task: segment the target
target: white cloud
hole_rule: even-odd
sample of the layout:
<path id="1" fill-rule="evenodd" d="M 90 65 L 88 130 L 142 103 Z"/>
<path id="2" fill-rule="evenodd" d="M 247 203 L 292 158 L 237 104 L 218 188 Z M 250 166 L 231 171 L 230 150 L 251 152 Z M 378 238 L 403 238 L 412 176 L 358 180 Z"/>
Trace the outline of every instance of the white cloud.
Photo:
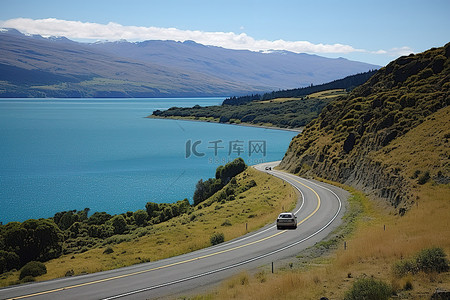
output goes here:
<path id="1" fill-rule="evenodd" d="M 393 48 L 388 51 L 387 52 L 388 55 L 397 57 L 400 56 L 404 56 L 408 55 L 412 53 L 414 53 L 414 51 L 409 47 L 404 46 L 404 47 L 397 48 Z"/>
<path id="2" fill-rule="evenodd" d="M 183 30 L 172 28 L 126 26 L 111 22 L 107 24 L 103 24 L 75 21 L 69 21 L 51 18 L 47 19 L 37 19 L 17 18 L 4 21 L 0 21 L 0 26 L 4 28 L 14 28 L 24 33 L 41 35 L 45 37 L 52 36 L 64 36 L 71 39 L 96 40 L 109 40 L 111 41 L 125 39 L 129 41 L 158 40 L 170 40 L 181 41 L 192 40 L 201 44 L 218 46 L 231 49 L 245 49 L 255 51 L 280 50 L 285 50 L 300 53 L 339 53 L 364 52 L 364 50 L 356 49 L 349 45 L 337 44 L 314 44 L 307 41 L 293 41 L 277 40 L 273 41 L 265 40 L 256 40 L 244 33 L 238 34 L 231 32 L 211 32 Z"/>
<path id="3" fill-rule="evenodd" d="M 232 32 L 210 32 L 186 30 L 182 30 L 175 28 L 127 26 L 112 22 L 106 24 L 102 24 L 86 22 L 62 20 L 53 18 L 41 19 L 16 18 L 4 21 L 0 21 L 0 27 L 7 28 L 13 28 L 27 34 L 38 34 L 45 37 L 54 36 L 63 36 L 71 39 L 80 40 L 107 40 L 112 41 L 124 39 L 130 41 L 159 40 L 169 40 L 182 41 L 191 40 L 206 45 L 210 45 L 233 49 L 242 49 L 256 51 L 283 50 L 291 51 L 297 53 L 313 53 L 322 54 L 326 53 L 335 54 L 345 54 L 358 52 L 379 55 L 399 56 L 409 54 L 413 51 L 408 47 L 394 48 L 390 50 L 386 50 L 370 51 L 362 49 L 357 49 L 349 45 L 339 44 L 316 44 L 306 41 L 293 41 L 277 40 L 273 41 L 265 40 L 257 40 L 250 36 L 244 33 L 237 34 Z"/>

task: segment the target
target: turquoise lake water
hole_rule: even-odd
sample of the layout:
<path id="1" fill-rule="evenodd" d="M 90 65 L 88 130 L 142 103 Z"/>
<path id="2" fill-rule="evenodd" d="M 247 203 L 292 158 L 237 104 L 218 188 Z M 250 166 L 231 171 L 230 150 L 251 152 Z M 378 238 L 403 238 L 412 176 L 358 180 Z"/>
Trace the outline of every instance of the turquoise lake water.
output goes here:
<path id="1" fill-rule="evenodd" d="M 147 202 L 173 202 L 187 198 L 191 201 L 197 180 L 214 177 L 216 167 L 239 156 L 251 165 L 257 163 L 282 159 L 295 132 L 201 122 L 149 119 L 145 117 L 157 109 L 166 109 L 173 106 L 188 107 L 198 104 L 202 106 L 220 104 L 224 98 L 189 98 L 185 99 L 0 99 L 0 222 L 21 221 L 31 218 L 51 217 L 57 211 L 90 208 L 91 212 L 104 211 L 113 214 L 144 209 Z"/>

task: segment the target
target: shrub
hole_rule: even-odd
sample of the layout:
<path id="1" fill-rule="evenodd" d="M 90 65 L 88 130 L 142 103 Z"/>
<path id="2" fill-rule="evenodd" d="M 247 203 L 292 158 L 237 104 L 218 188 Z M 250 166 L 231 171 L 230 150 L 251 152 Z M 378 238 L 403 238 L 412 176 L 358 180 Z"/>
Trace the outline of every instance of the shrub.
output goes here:
<path id="1" fill-rule="evenodd" d="M 425 249 L 418 253 L 416 257 L 416 262 L 418 270 L 426 272 L 446 272 L 449 268 L 449 263 L 446 257 L 446 255 L 442 248 L 436 247 Z"/>
<path id="2" fill-rule="evenodd" d="M 119 244 L 124 242 L 128 242 L 132 240 L 133 238 L 133 236 L 129 234 L 124 234 L 126 235 L 114 235 L 110 237 L 105 239 L 102 244 L 104 245 L 113 244 Z"/>
<path id="3" fill-rule="evenodd" d="M 421 271 L 428 273 L 431 272 L 444 272 L 448 271 L 449 267 L 449 262 L 446 257 L 446 255 L 442 248 L 436 247 L 428 248 L 421 251 L 412 259 L 397 262 L 393 268 L 394 274 L 401 277 L 409 273 L 415 274 Z"/>
<path id="4" fill-rule="evenodd" d="M 142 210 L 137 210 L 133 215 L 137 226 L 142 226 L 146 225 L 148 217 L 148 213 L 146 211 Z"/>
<path id="5" fill-rule="evenodd" d="M 404 286 L 404 290 L 409 291 L 413 289 L 413 286 L 410 280 L 406 281 L 406 282 Z"/>
<path id="6" fill-rule="evenodd" d="M 403 261 L 399 261 L 393 265 L 393 273 L 398 276 L 400 277 L 404 276 L 409 273 L 413 273 L 412 274 L 416 273 L 417 267 L 414 261 L 412 260 L 401 260 Z"/>
<path id="7" fill-rule="evenodd" d="M 36 261 L 32 261 L 28 263 L 20 270 L 19 280 L 20 279 L 21 280 L 28 276 L 35 277 L 48 273 L 45 265 L 41 262 Z"/>
<path id="8" fill-rule="evenodd" d="M 222 233 L 215 233 L 211 236 L 210 241 L 212 245 L 216 245 L 224 242 L 224 234 Z"/>
<path id="9" fill-rule="evenodd" d="M 36 281 L 35 280 L 35 278 L 31 276 L 25 276 L 21 281 L 23 283 L 27 283 Z"/>
<path id="10" fill-rule="evenodd" d="M 430 174 L 427 170 L 423 175 L 420 176 L 418 180 L 418 184 L 422 185 L 426 183 L 430 178 Z"/>
<path id="11" fill-rule="evenodd" d="M 88 221 L 87 221 L 89 225 L 100 225 L 104 224 L 113 217 L 111 215 L 106 213 L 107 212 L 96 212 L 91 216 L 89 217 Z"/>
<path id="12" fill-rule="evenodd" d="M 114 251 L 111 247 L 107 247 L 103 252 L 103 254 L 110 254 L 114 252 Z"/>
<path id="13" fill-rule="evenodd" d="M 392 294 L 392 290 L 390 286 L 382 281 L 376 280 L 372 278 L 361 278 L 354 282 L 352 287 L 346 294 L 344 300 L 358 300 L 362 299 L 369 300 L 380 300 L 389 299 L 390 295 Z"/>
<path id="14" fill-rule="evenodd" d="M 9 252 L 2 250 L 0 250 L 0 274 L 10 270 L 12 269 L 16 269 L 21 266 L 20 265 L 20 260 L 19 256 L 15 253 L 13 252 Z"/>
<path id="15" fill-rule="evenodd" d="M 223 226 L 230 226 L 233 224 L 227 219 L 220 225 Z"/>
<path id="16" fill-rule="evenodd" d="M 122 234 L 127 228 L 127 224 L 125 218 L 122 216 L 124 215 L 116 215 L 110 220 L 112 225 L 114 229 L 114 234 Z"/>

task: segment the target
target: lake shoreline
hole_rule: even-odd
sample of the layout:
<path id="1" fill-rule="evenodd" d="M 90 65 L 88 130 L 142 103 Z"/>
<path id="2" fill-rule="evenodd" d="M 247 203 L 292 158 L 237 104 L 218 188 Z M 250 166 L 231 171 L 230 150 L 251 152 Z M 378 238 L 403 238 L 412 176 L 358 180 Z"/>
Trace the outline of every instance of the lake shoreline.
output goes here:
<path id="1" fill-rule="evenodd" d="M 178 117 L 163 117 L 151 115 L 150 115 L 145 117 L 145 118 L 152 119 L 170 120 L 187 121 L 199 122 L 208 123 L 213 123 L 227 125 L 241 126 L 250 127 L 260 128 L 265 129 L 278 130 L 294 132 L 301 133 L 304 129 L 304 127 L 294 128 L 285 128 L 277 127 L 273 126 L 259 125 L 248 123 L 238 123 L 240 124 L 232 123 L 221 123 L 216 121 L 206 120 L 201 120 L 188 118 Z"/>

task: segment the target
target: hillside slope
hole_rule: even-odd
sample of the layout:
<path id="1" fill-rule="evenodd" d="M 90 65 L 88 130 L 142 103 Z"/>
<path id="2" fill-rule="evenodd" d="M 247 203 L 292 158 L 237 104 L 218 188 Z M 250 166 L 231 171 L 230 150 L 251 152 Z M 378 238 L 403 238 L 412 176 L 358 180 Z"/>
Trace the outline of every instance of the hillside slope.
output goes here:
<path id="1" fill-rule="evenodd" d="M 450 43 L 443 47 L 429 50 L 423 53 L 399 58 L 378 71 L 369 81 L 354 90 L 348 97 L 334 101 L 325 108 L 316 120 L 309 124 L 301 135 L 294 138 L 281 163 L 281 167 L 295 173 L 320 177 L 349 184 L 387 200 L 402 213 L 415 200 L 412 196 L 412 188 L 431 180 L 436 184 L 446 184 L 450 183 L 449 120 L 448 105 L 450 101 Z"/>
<path id="2" fill-rule="evenodd" d="M 38 36 L 26 36 L 15 30 L 0 31 L 0 97 L 172 97 L 207 96 L 221 96 L 234 92 L 239 93 L 260 88 L 232 80 L 228 81 L 211 75 L 206 75 L 195 71 L 122 57 L 91 47 L 87 44 L 79 43 L 63 38 L 45 38 Z"/>
<path id="3" fill-rule="evenodd" d="M 281 89 L 294 88 L 327 82 L 353 74 L 379 68 L 379 66 L 340 58 L 335 59 L 302 53 L 299 54 L 287 51 L 275 51 L 264 53 L 245 50 L 234 50 L 199 44 L 192 41 L 179 42 L 171 41 L 147 41 L 134 43 L 122 42 L 99 43 L 90 45 L 95 49 L 101 49 L 119 56 L 147 62 L 176 67 L 188 71 L 193 71 L 223 79 L 223 80 L 241 82 L 251 86 L 262 87 L 264 91 L 268 91 Z"/>

